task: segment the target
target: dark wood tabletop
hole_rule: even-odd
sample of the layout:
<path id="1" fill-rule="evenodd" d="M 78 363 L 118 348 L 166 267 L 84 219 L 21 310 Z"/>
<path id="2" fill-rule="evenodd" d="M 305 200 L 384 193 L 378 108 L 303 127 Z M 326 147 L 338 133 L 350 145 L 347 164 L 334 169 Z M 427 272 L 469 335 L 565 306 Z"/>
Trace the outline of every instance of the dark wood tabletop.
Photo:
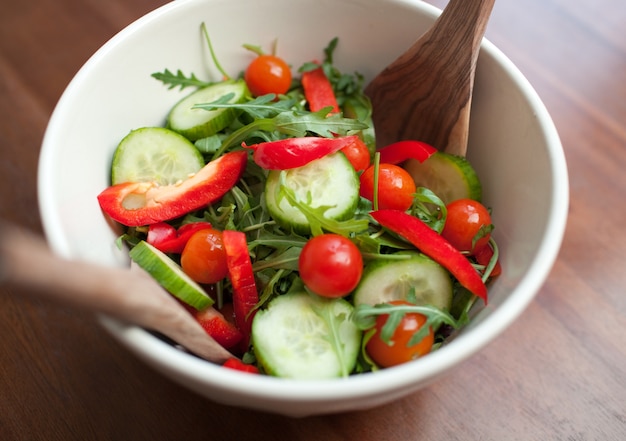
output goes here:
<path id="1" fill-rule="evenodd" d="M 497 0 L 486 36 L 508 55 L 533 84 L 553 116 L 563 142 L 571 180 L 570 215 L 561 253 L 546 283 L 524 314 L 500 337 L 445 378 L 397 402 L 367 411 L 296 419 L 217 405 L 170 381 L 141 362 L 104 331 L 91 314 L 36 299 L 23 290 L 0 287 L 0 440 L 391 440 L 626 440 L 626 174 L 626 4 L 621 0 Z M 41 234 L 36 187 L 38 153 L 47 121 L 60 95 L 76 71 L 99 46 L 130 22 L 165 2 L 161 0 L 0 0 L 0 216 Z M 434 0 L 433 4 L 443 8 L 446 2 Z"/>

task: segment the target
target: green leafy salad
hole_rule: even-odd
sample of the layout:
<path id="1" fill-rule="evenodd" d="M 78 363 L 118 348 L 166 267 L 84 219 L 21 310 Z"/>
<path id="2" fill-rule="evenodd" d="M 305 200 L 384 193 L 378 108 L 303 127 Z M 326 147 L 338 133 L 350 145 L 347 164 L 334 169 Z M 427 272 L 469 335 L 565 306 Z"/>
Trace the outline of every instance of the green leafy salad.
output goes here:
<path id="1" fill-rule="evenodd" d="M 478 176 L 466 158 L 446 154 L 419 140 L 398 140 L 390 145 L 376 146 L 370 101 L 363 92 L 363 76 L 339 72 L 332 59 L 339 40 L 333 39 L 321 54 L 321 62 L 311 61 L 295 69 L 277 55 L 275 45 L 269 54 L 257 46 L 243 44 L 252 61 L 233 77 L 221 67 L 205 26 L 201 26 L 213 62 L 224 78 L 217 81 L 201 79 L 193 73 L 166 69 L 151 76 L 169 88 L 190 91 L 169 110 L 165 127 L 135 127 L 120 141 L 112 159 L 111 184 L 97 196 L 104 214 L 125 227 L 119 243 L 129 248 L 130 257 L 174 296 L 217 342 L 234 355 L 223 366 L 251 373 L 301 379 L 344 377 L 407 363 L 438 349 L 454 332 L 468 322 L 473 304 L 488 301 L 486 284 L 501 272 L 489 209 L 481 203 L 482 190 Z"/>

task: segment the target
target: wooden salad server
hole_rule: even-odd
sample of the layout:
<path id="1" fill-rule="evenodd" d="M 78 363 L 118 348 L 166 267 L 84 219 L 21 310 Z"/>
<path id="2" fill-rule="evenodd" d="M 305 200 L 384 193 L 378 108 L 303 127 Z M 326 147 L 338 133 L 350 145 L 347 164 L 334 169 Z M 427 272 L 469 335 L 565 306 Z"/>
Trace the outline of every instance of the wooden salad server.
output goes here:
<path id="1" fill-rule="evenodd" d="M 131 269 L 99 266 L 85 262 L 64 259 L 53 254 L 42 239 L 17 227 L 11 226 L 0 221 L 0 283 L 22 287 L 49 299 L 62 302 L 69 305 L 112 316 L 127 322 L 160 332 L 202 358 L 220 364 L 234 356 L 214 340 L 187 311 L 148 274 L 136 265 Z"/>
<path id="2" fill-rule="evenodd" d="M 373 103 L 373 118 L 376 130 L 377 145 L 383 146 L 399 140 L 410 139 L 426 142 L 441 151 L 462 156 L 466 154 L 469 126 L 469 118 L 476 64 L 481 43 L 495 0 L 451 0 L 431 29 L 424 34 L 403 54 L 388 66 L 367 85 L 365 92 Z"/>

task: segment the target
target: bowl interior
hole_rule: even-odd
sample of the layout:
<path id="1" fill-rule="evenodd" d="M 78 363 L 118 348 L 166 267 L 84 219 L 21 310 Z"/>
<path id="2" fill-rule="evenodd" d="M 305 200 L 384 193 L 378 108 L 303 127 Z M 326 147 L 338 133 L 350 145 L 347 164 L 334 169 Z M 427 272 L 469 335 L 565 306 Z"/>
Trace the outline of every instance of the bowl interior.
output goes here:
<path id="1" fill-rule="evenodd" d="M 225 70 L 236 76 L 251 60 L 252 54 L 242 48 L 243 43 L 257 44 L 269 50 L 273 41 L 277 40 L 278 53 L 296 68 L 306 61 L 323 58 L 323 49 L 333 37 L 340 37 L 335 56 L 336 65 L 345 72 L 360 71 L 368 80 L 408 47 L 435 19 L 439 10 L 422 2 L 407 0 L 316 0 L 275 0 L 267 3 L 256 0 L 179 0 L 159 8 L 123 30 L 98 51 L 75 76 L 58 103 L 45 134 L 40 160 L 39 181 L 40 210 L 46 234 L 53 249 L 60 255 L 107 265 L 128 265 L 128 256 L 114 244 L 119 231 L 103 217 L 95 196 L 109 184 L 110 161 L 117 142 L 134 127 L 162 125 L 169 108 L 188 91 L 171 91 L 149 76 L 154 72 L 179 69 L 202 78 L 219 79 L 200 31 L 200 23 L 205 21 L 218 58 Z M 499 245 L 504 273 L 490 288 L 490 305 L 478 311 L 474 320 L 454 341 L 435 353 L 410 364 L 371 375 L 359 375 L 344 381 L 304 382 L 245 376 L 211 365 L 172 348 L 144 330 L 103 317 L 102 322 L 124 344 L 158 370 L 193 389 L 219 402 L 299 416 L 375 406 L 407 394 L 436 378 L 489 342 L 519 315 L 543 283 L 556 256 L 564 230 L 567 207 L 567 176 L 560 142 L 547 111 L 521 73 L 489 41 L 484 43 L 479 61 L 472 112 L 469 157 L 484 184 L 485 203 L 493 208 L 496 239 Z"/>

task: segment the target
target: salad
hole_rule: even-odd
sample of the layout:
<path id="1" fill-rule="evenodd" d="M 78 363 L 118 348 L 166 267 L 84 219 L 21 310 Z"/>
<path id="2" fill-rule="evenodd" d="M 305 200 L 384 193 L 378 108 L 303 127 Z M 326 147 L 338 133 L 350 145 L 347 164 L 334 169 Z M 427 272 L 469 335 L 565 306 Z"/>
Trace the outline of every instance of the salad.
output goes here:
<path id="1" fill-rule="evenodd" d="M 449 155 L 417 140 L 402 140 L 387 146 L 376 146 L 370 101 L 364 94 L 361 75 L 341 73 L 332 62 L 337 38 L 325 48 L 322 62 L 312 61 L 293 70 L 283 59 L 256 46 L 244 45 L 251 53 L 251 62 L 240 75 L 231 76 L 221 68 L 204 24 L 202 29 L 215 64 L 224 77 L 219 81 L 206 81 L 193 74 L 167 70 L 151 75 L 169 88 L 190 89 L 190 93 L 171 108 L 165 127 L 142 127 L 131 130 L 118 144 L 111 165 L 111 185 L 97 196 L 106 216 L 126 227 L 119 244 L 128 246 L 131 259 L 148 272 L 188 310 L 212 337 L 234 355 L 224 366 L 249 372 L 299 379 L 342 377 L 382 369 L 410 361 L 434 351 L 469 320 L 469 311 L 476 302 L 488 303 L 486 283 L 501 272 L 489 209 L 480 202 L 482 189 L 476 173 L 465 158 Z"/>

